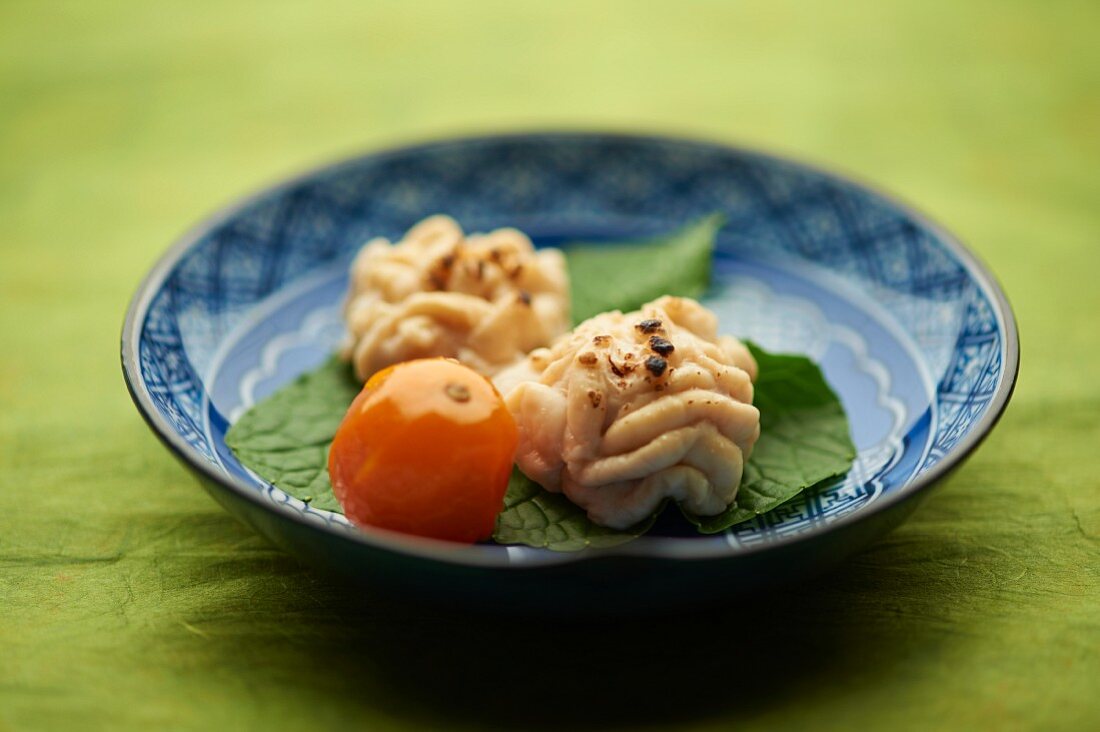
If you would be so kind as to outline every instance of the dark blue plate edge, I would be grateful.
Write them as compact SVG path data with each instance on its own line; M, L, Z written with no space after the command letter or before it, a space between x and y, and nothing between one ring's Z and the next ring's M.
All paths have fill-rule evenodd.
M217 484L264 511L334 539L431 560L481 568L518 569L567 564L619 556L677 560L732 559L811 542L842 531L922 495L964 462L997 425L1014 391L1019 374L1020 346L1016 317L999 283L988 267L953 234L913 206L852 175L842 174L788 157L709 140L622 131L531 130L527 131L445 138L385 148L322 165L241 198L200 221L161 256L138 285L126 313L121 331L121 364L126 387L138 411L157 437L181 462L200 473L207 483ZM178 260L210 231L258 201L301 184L314 177L361 164L365 160L383 160L447 146L490 143L502 139L534 142L551 139L617 140L646 143L687 145L802 168L824 178L871 192L934 234L962 263L995 307L1004 328L1004 372L981 420L938 463L909 484L863 509L811 530L760 544L735 549L685 539L644 537L615 548L567 553L547 553L547 557L517 565L509 563L507 557L460 545L371 528L341 533L310 522L296 512L281 510L244 481L224 474L179 437L157 410L140 380L137 350L141 329L152 299Z

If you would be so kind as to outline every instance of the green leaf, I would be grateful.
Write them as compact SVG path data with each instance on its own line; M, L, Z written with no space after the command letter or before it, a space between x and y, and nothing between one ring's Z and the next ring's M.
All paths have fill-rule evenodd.
M596 244L576 243L564 247L571 284L573 321L578 323L600 313L612 310L633 310L648 302L665 295L700 298L710 283L712 257L716 234L726 221L722 214L711 214L668 235L632 243Z
M761 435L746 466L736 501L728 510L716 516L700 517L685 512L685 516L703 533L716 533L775 508L806 490L837 478L849 471L857 452L850 436L848 421L839 399L826 382L819 367L804 356L771 354L750 343L749 347L758 363L759 376L755 386L754 403L761 412Z
M625 530L618 530L600 526L589 520L584 510L559 493L549 492L522 474L518 469L514 469L505 498L503 511L499 514L493 538L499 544L520 544L559 551L576 551L587 548L607 548L625 543L645 533L653 524L659 511L642 523Z
M328 450L337 429L351 403L362 387L355 380L348 364L333 356L316 370L304 374L246 412L226 433L226 443L242 463L266 480L292 496L307 502L314 507L343 513L334 495L327 470Z

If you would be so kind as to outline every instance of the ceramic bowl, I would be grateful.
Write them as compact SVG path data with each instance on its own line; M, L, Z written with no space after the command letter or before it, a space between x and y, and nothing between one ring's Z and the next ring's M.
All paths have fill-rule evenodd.
M169 250L142 282L127 313L122 338L122 365L134 402L155 433L225 508L266 537L315 566L330 569L367 588L500 609L569 612L663 607L728 595L806 575L834 563L899 524L931 488L964 460L990 431L1009 400L1018 368L1018 337L1011 309L993 277L954 237L898 201L837 175L765 154L694 141L614 134L546 133L450 140L370 154L285 182L213 216ZM847 477L717 536L692 535L669 527L618 548L570 553L486 544L468 547L353 527L341 516L311 508L244 470L224 444L225 429L249 406L327 356L342 336L340 313L350 259L370 236L396 237L429 213L450 213L469 231L515 225L541 245L659 234L715 210L729 218L717 241L714 285L704 302L718 313L723 331L751 338L770 350L806 353L818 362L846 405L859 455Z

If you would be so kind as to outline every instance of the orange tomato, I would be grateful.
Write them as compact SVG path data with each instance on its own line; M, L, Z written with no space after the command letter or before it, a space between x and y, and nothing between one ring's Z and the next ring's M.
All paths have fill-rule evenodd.
M329 470L335 494L349 519L357 524L375 526L428 537L470 543L490 537L502 506L518 441L517 428L500 395L486 378L452 359L435 358L400 363L374 374L354 401L337 432L329 454Z

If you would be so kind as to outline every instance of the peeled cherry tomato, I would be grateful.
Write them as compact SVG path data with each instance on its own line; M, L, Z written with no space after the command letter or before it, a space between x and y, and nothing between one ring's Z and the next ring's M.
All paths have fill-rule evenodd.
M369 379L351 406L337 432L329 454L329 470L335 494L352 522L428 537L470 543L490 537L502 506L518 441L517 428L500 395L486 378L454 360L438 358L404 362L380 371Z

